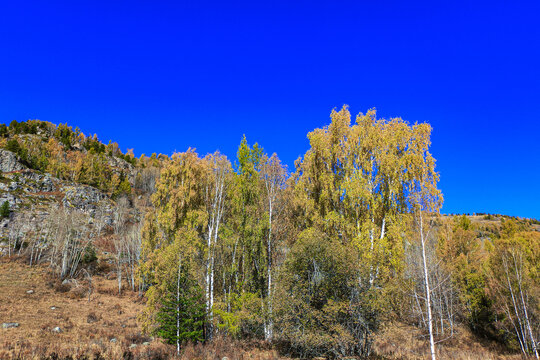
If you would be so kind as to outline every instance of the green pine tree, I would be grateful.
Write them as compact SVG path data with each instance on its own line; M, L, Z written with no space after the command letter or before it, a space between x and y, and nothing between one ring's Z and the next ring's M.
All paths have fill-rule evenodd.
M194 282L189 280L185 274L181 274L179 281L170 284L167 294L161 300L161 306L156 316L156 320L158 325L155 331L155 335L165 339L168 344L177 344L178 352L180 349L180 345L188 341L198 342L204 340L204 333L205 307L203 298L200 289Z
M1 207L0 208L0 217L4 218L9 217L10 213L10 206L8 201L4 201Z
M14 153L19 154L19 153L21 149L20 145L16 139L9 139L7 143L5 149Z

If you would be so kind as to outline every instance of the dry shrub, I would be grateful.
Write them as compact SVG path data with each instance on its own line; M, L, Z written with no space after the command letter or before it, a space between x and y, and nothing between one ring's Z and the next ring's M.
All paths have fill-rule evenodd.
M88 294L88 288L82 287L84 286L78 286L80 287L73 288L69 291L68 296L69 298L74 299L78 299L85 298Z
M176 358L175 348L158 342L156 342L148 346L139 347L135 353L133 359L142 360L159 360L172 359ZM126 357L123 358L126 359Z
M216 336L212 341L206 344L196 343L198 344L189 343L185 345L181 355L181 359L203 359L207 360L220 359L226 357L230 360L257 359L262 360L274 360L279 359L278 353L270 348L269 344L257 341L237 341L225 336Z
M58 283L58 281L53 279L47 279L45 283L47 288L52 289L56 288L55 287Z
M392 360L403 359L409 359L426 360L430 359L429 339L426 334L417 328L400 323L388 324L383 330L376 334L373 346L373 357ZM466 328L462 327L455 328L454 336L436 345L437 358L442 359L475 360L521 359L520 354L505 354L502 348L495 343L481 340L476 337Z
M131 344L142 344L145 342L150 342L151 340L150 338L139 333L135 333L127 335L126 334L125 339Z
M115 326L115 322L113 321L106 320L103 324L108 327L113 327Z
M67 317L63 320L65 320L65 322L62 328L64 330L69 330L73 329L74 325L72 321L68 318Z
M66 293L70 291L71 290L71 286L68 284L63 284L59 282L54 285L54 287L55 291L61 293Z
M87 316L87 323L93 323L97 322L102 318L94 313L96 312L90 312Z
M109 295L114 296L118 295L118 291L119 290L108 287L103 286L99 286L98 288L97 286L97 293L105 295Z
M113 271L113 265L108 263L107 261L101 260L100 261L99 260L95 269L96 273L101 274L105 274L110 272Z

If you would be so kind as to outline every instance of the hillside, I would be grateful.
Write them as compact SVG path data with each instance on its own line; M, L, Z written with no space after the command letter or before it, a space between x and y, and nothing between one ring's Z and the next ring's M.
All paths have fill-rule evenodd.
M5 324L0 341L0 359L40 359L44 357L62 358L71 356L75 359L97 356L107 359L165 359L173 356L175 349L150 336L143 335L137 318L143 310L145 300L137 289L125 288L119 296L114 242L112 239L118 219L119 200L123 205L125 221L132 225L140 222L149 200L160 163L165 156L135 159L121 153L116 144L103 145L96 136L89 138L65 125L57 126L40 121L31 121L23 123L12 123L8 128L0 126L0 143L5 148L0 150L0 204L7 204L8 213L1 216L0 228L0 323ZM75 252L72 261L76 260L65 274L60 274L62 264L49 253L60 247L67 237ZM242 358L234 355L239 349L224 345L217 349L192 347L186 354L206 354L235 359ZM261 350L258 355L262 359L270 359L276 356ZM56 163L52 157L51 149L56 149Z
M16 327L0 329L0 359L86 359L86 355L98 359L166 359L174 357L176 348L163 344L159 339L141 334L141 329L136 317L143 311L144 301L136 292L127 292L121 296L117 295L116 280L103 271L93 276L90 295L88 291L88 281L75 281L65 284L52 278L47 266L31 267L18 261L11 261L0 258L0 324L17 324ZM256 350L253 345L233 344L224 341L207 348L192 346L186 350L182 359L204 358L210 359L227 357L232 360L238 360L247 358L265 360L277 359L277 352L263 349Z
M135 293L130 292L121 296L117 296L115 279L108 277L106 273L94 276L89 302L87 284L79 283L66 286L52 278L46 266L31 267L18 261L0 260L0 323L18 323L17 327L1 330L0 359L40 359L57 353L60 359L69 356L76 360L96 353L106 359L164 359L175 356L174 347L165 345L157 338L141 335L141 328L136 319L143 309L143 300ZM374 359L428 359L421 354L426 351L426 343L416 328L402 323L388 323L377 337L374 346ZM462 328L453 340L446 342L441 350L441 357L449 359L507 360L522 359L520 355L507 354L503 348L496 344L476 338L467 329ZM232 360L250 359L259 360L285 359L274 351L266 350L266 344L246 344L222 341L207 348L189 346L181 359L221 359L226 357ZM59 326L59 333L53 330Z
M515 359L534 354L540 331L540 222L494 214L465 215L439 215L442 199L434 160L428 152L430 127L425 124L412 126L400 119L377 119L371 110L352 124L347 108L332 113L332 124L309 133L310 147L291 174L275 154L266 154L261 146L241 140L235 162L218 152L201 156L191 149L182 153L134 157L132 150L122 154L117 143L103 144L96 135L86 136L77 129L36 120L0 126L0 321L0 358L13 359L163 359L171 358L232 359L323 358L430 359L430 343L439 359Z

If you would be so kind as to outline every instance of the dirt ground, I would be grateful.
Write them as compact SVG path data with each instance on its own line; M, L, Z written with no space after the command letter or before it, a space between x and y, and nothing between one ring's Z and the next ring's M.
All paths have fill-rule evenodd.
M46 266L36 266L30 267L19 262L0 259L0 323L18 323L19 327L0 329L0 359L5 359L7 355L22 354L26 357L38 357L45 353L61 353L70 352L74 354L87 351L96 352L116 347L119 353L126 346L138 347L149 346L153 343L152 339L141 336L136 317L143 308L143 304L136 294L128 291L122 296L116 295L115 280L110 280L97 276L93 276L93 291L88 302L88 288L80 284L62 286L60 282L56 282L48 275Z

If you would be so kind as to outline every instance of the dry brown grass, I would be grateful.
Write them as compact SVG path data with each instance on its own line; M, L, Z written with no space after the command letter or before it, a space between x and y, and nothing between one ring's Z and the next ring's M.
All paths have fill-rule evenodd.
M210 360L227 358L230 360L245 360L249 359L256 360L270 360L285 359L287 358L280 357L277 352L269 347L268 344L260 342L245 342L231 341L227 338L217 337L208 345L197 344L197 345L190 344L186 346L180 359L185 360L197 359L204 360Z
M134 360L175 358L175 347L144 336L136 319L145 304L133 293L125 290L121 297L117 295L117 284L114 278L108 279L104 276L94 276L91 302L87 302L87 291L83 281L69 288L50 278L45 266L31 267L16 261L0 258L0 322L19 322L19 328L0 329L0 359L72 359L129 359ZM395 323L387 325L374 339L374 359L428 359L428 343L416 327ZM217 338L209 344L186 345L180 359L220 360L225 357L231 360L274 360L280 358L277 352L264 343L231 341L225 338ZM460 329L456 336L438 346L439 359L472 359L500 360L521 359L519 355L505 355L502 349L488 343L482 343L465 329ZM63 330L60 334L52 331L57 326ZM34 294L27 294L27 290L33 290Z
M76 355L86 353L107 352L111 355L123 355L125 345L130 346L128 337L141 332L135 318L143 306L134 293L126 292L120 298L114 291L116 282L95 275L93 283L94 289L89 303L88 298L88 288L81 284L70 286L51 281L45 266L30 267L19 262L2 259L0 263L0 322L17 322L21 325L17 328L1 329L0 346L0 359L11 358L34 358L51 353ZM63 331L57 334L52 331L56 327L60 327ZM156 341L147 346L159 345ZM33 294L28 294L27 290L33 290ZM116 343L111 343L111 339L116 339ZM87 321L90 317L95 321Z
M375 358L389 359L404 359L419 360L430 359L429 344L427 337L417 328L400 323L394 323L386 325L376 338L373 347ZM492 342L483 342L474 336L470 331L461 327L455 330L454 336L436 345L437 357L439 359L476 360L515 360L522 359L521 354L509 354L505 353L503 348Z
M87 301L87 290L83 280L72 286L63 285L50 277L46 266L30 266L4 258L0 258L0 323L9 322L18 322L20 327L0 330L0 359L132 359L164 359L175 358L175 347L142 335L137 316L145 305L136 294L126 290L119 297L115 278L108 279L103 276L94 276L91 302ZM209 345L186 345L181 359L221 359L227 356L230 360L245 359L271 360L279 358L276 352L261 345L235 342L224 339L217 339ZM52 331L56 327L61 327L62 333L56 333ZM27 290L34 290L33 294L27 294Z

